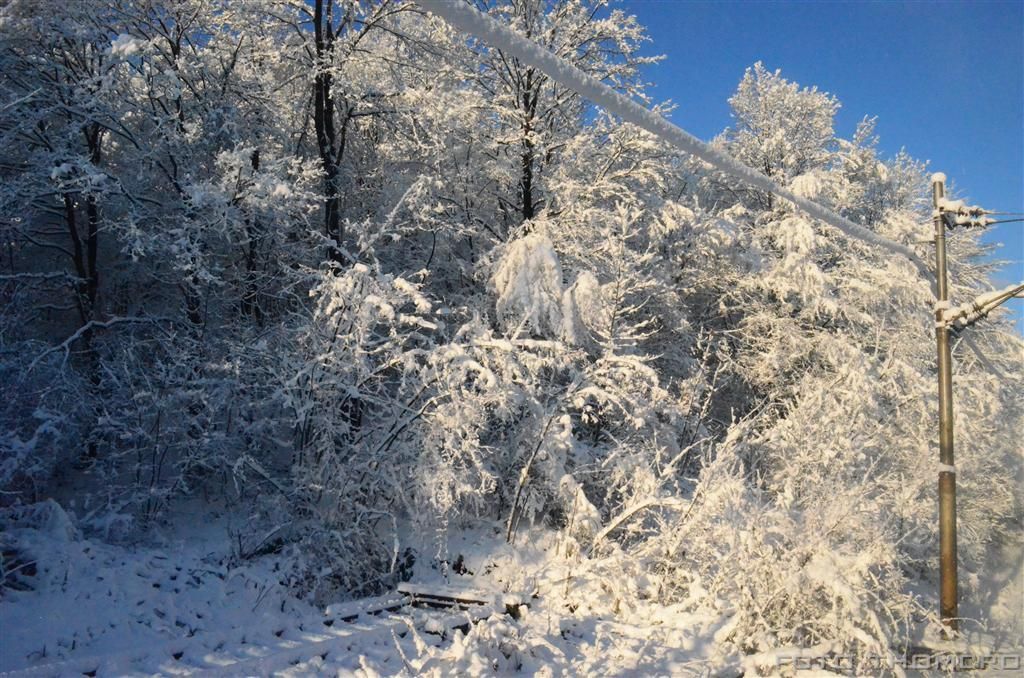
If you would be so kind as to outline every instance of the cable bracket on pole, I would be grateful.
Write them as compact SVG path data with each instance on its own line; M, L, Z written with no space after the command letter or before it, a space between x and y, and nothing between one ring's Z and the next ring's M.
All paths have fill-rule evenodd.
M943 218L948 228L962 227L971 228L983 228L998 222L986 216L991 212L980 207L967 205L961 200L951 200L944 198L938 201L935 215Z
M1019 283L979 295L973 300L955 307L951 306L949 302L936 302L935 307L937 318L937 326L941 323L949 327L957 325L961 328L969 326L988 316L992 311L1013 298L1024 296L1024 283Z

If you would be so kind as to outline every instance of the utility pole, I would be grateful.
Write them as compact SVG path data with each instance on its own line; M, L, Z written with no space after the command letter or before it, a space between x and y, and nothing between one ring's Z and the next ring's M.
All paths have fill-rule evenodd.
M949 298L946 247L946 228L982 228L1005 221L994 220L985 215L1008 213L994 212L975 206L967 206L961 201L950 201L945 198L945 174L937 173L932 175L934 242L936 255L937 301L935 305L935 331L937 348L939 409L939 475L938 479L940 555L940 617L950 633L955 634L959 629L956 503L956 469L954 464L952 374L950 334L955 323L962 330L986 317L999 306L1013 298L1024 296L1024 282L982 294L970 302L952 308Z
M956 475L954 463L952 390L952 371L949 329L945 314L950 305L948 294L944 207L946 175L937 173L932 176L933 218L938 300L935 307L935 329L938 363L939 411L939 436L940 468L938 481L939 501L940 563L940 617L952 632L958 631L958 589L956 527Z

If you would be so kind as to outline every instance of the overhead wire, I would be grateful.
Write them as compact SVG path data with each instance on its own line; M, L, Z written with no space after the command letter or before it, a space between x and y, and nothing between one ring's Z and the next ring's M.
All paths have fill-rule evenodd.
M645 130L681 151L695 156L717 169L754 188L771 193L792 203L810 216L836 228L850 237L888 250L906 257L926 279L932 276L931 267L907 245L894 241L839 215L821 204L798 195L756 170L743 164L722 150L714 147L598 80L542 46L515 32L507 26L460 0L417 0L422 7L445 20L450 26L485 42L490 46L515 57L623 120Z

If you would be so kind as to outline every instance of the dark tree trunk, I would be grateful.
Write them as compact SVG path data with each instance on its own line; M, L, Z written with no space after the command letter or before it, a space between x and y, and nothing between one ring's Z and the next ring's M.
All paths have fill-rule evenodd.
M99 276L97 264L99 233L99 209L95 195L89 194L86 199L87 229L86 252L86 262L88 273L86 293L90 309L95 309L99 288ZM93 123L86 128L85 133L89 150L90 163L97 167L102 159L102 130L98 124Z
M535 196L535 167L536 159L535 146L531 137L534 130L534 125L539 97L540 84L534 78L534 73L531 68L526 74L524 88L522 94L522 102L524 119L523 128L520 183L521 213L524 222L531 220L535 217L538 202Z
M82 280L78 286L78 303L81 320L85 325L96 318L99 289L98 259L100 214L98 201L93 193L85 196L86 231L84 245L78 230L75 199L67 193L64 197L65 213L72 242L74 264L77 274ZM94 347L94 332L90 327L81 335L90 387L89 392L95 417L99 417L99 390L101 382L99 360ZM98 124L92 123L82 128L88 151L90 162L93 166L98 166L102 159L102 129ZM85 456L88 461L98 457L97 440L89 435Z
M522 202L521 211L522 217L524 221L528 221L534 218L535 214L535 207L533 191L533 178L534 148L532 143L527 138L524 142L524 148L521 159L522 163L521 168L521 198Z
M262 323L263 311L258 301L259 292L256 280L257 276L258 261L262 239L259 218L254 215L245 220L248 239L246 255L246 278L241 303L242 313L255 319L258 323ZM254 177L259 170L260 158L259 150L255 149L250 156L252 173Z
M339 182L341 153L344 149L338 149L333 94L332 87L333 83L332 72L335 31L333 25L333 0L314 0L315 69L314 88L314 124L319 155L324 172L324 233L340 247L343 235L341 223ZM331 259L340 260L340 253L332 247Z

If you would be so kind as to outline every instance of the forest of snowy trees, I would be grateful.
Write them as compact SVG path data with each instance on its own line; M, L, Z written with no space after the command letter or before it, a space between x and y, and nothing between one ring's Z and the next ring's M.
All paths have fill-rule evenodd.
M850 238L769 193L754 190L607 114L522 61L467 36L408 0L72 0L54 4L9 0L0 17L0 524L24 526L37 507L58 505L81 534L100 542L136 544L173 522L175 507L196 502L230 511L232 563L276 557L289 594L319 604L387 591L414 556L404 534L428 535L442 555L449 535L486 527L515 548L527 533L550 533L620 608L641 600L676 610L715 610L729 620L714 640L740 655L791 646L878 653L935 617L937 410L932 285L908 260ZM758 63L743 73L730 103L734 119L712 145L796 193L932 259L925 164L909 156L881 157L870 118L847 140L834 133L838 100ZM1007 320L992 319L970 330L980 355L954 339L961 585L970 596L990 550L1020 533L1023 345ZM474 0L477 7L616 90L665 114L671 110L644 95L653 62L638 21L605 0ZM954 304L990 289L994 264L975 233L961 230L949 240ZM33 557L16 530L4 528L1 594L26 578L10 565Z

